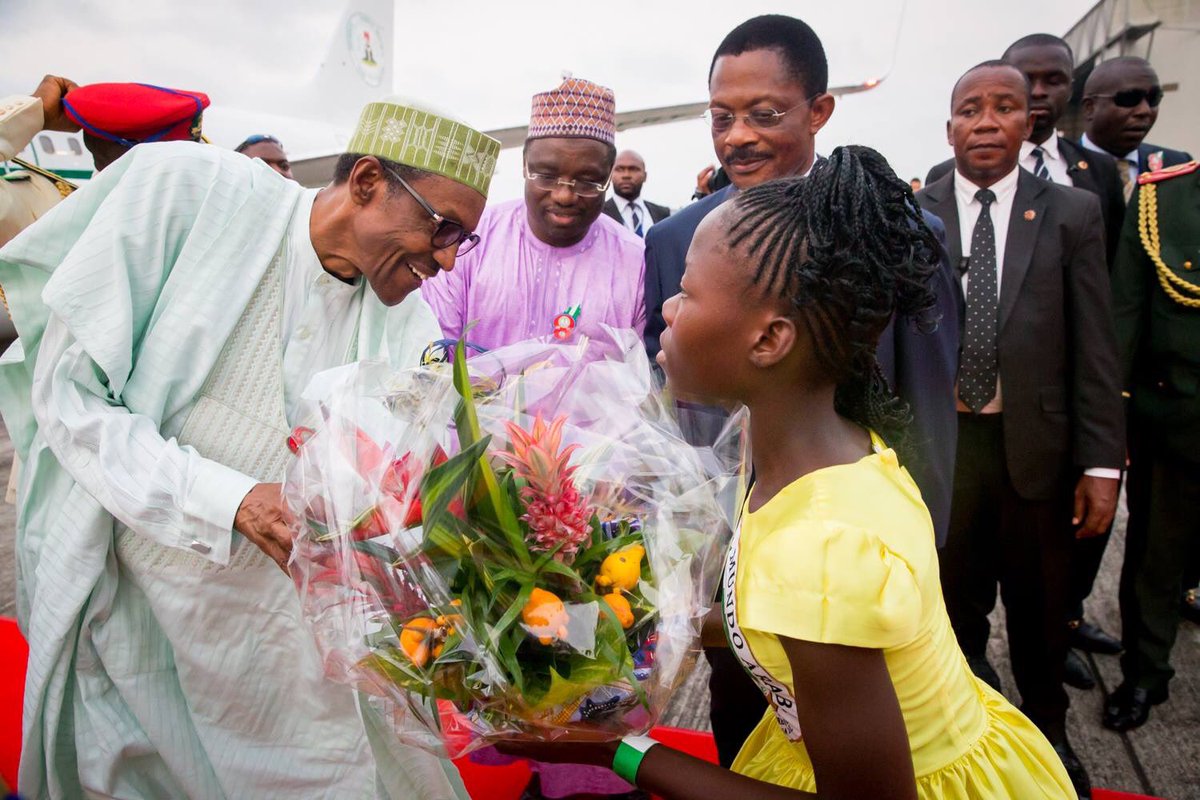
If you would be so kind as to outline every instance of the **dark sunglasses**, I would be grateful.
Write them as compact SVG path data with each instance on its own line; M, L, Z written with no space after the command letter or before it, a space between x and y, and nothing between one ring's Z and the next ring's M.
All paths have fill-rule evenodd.
M235 152L240 152L250 146L263 142L271 142L282 147L281 141L272 135L251 135L235 148Z
M480 237L475 233L466 231L463 225L457 221L447 218L435 211L432 207L411 185L392 169L385 167L388 171L412 196L432 218L436 224L431 240L434 250L440 250L457 246L457 255L461 256L474 248L480 242Z
M1163 90L1158 86L1154 86L1150 90L1136 89L1129 89L1110 94L1095 94L1090 97L1110 98L1115 105L1124 108L1134 108L1138 106L1144 101L1152 108L1157 108L1163 97Z

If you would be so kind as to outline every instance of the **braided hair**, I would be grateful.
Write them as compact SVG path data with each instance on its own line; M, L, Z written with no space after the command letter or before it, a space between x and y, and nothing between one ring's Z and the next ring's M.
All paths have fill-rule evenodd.
M874 355L880 336L894 316L906 317L924 333L936 328L935 297L928 284L941 259L939 242L924 221L909 184L899 179L879 152L863 146L843 146L815 166L807 177L775 180L747 190L736 199L730 230L730 247L743 249L757 263L752 282L786 302L808 331L819 363L836 382L835 407L840 415L873 430L904 455L907 447L905 432L912 416L907 403L895 396Z

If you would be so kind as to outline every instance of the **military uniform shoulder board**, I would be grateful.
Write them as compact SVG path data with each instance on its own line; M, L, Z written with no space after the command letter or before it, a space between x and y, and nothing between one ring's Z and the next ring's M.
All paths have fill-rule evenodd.
M44 178L52 182L63 198L65 198L78 188L77 185L66 180L57 174L18 158L9 159L24 171Z
M1200 169L1200 161L1194 160L1189 162L1151 172L1143 173L1138 176L1138 184L1142 185L1160 182L1175 177L1192 173Z

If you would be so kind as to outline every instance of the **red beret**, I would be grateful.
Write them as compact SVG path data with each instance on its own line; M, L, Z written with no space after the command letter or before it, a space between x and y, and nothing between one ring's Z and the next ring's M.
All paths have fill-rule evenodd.
M80 87L69 92L63 99L64 111L87 133L128 146L144 142L180 140L199 140L201 115L210 102L206 94L136 83L101 83Z

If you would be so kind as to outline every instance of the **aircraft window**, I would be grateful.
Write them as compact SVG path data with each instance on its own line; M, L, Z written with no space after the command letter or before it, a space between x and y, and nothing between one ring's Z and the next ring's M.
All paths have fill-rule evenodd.
M82 155L82 146L80 142L73 138L67 140L69 147L73 154L78 155Z
M49 136L43 135L38 137L38 141L44 153L48 155L54 155L56 151L52 140Z

